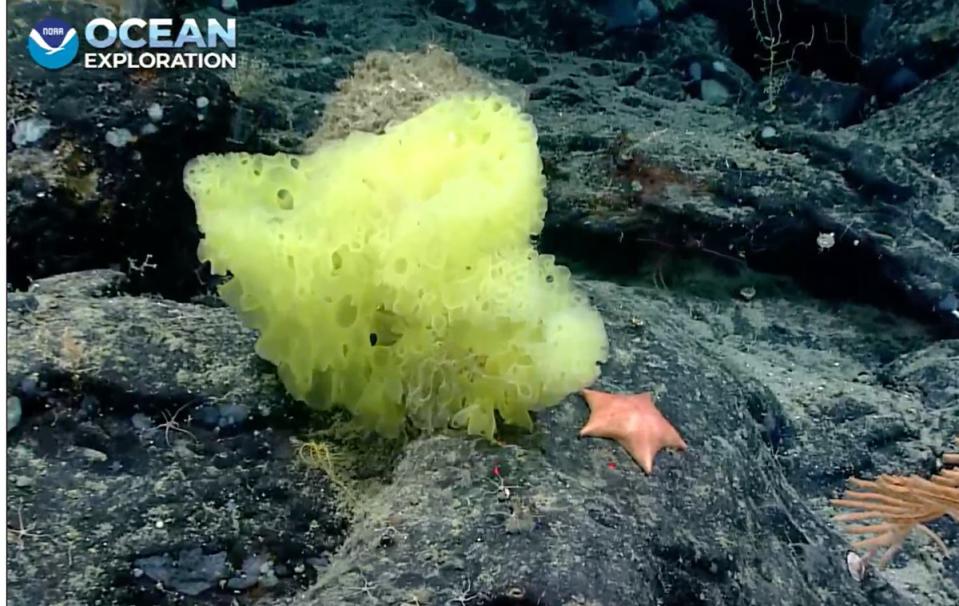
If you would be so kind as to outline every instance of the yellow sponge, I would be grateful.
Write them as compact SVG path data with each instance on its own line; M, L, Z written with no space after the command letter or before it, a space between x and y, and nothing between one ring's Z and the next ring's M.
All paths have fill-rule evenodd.
M529 411L557 403L565 394L592 383L608 349L601 317L571 285L569 271L533 249L529 237L540 232L546 208L542 170L533 122L502 97L463 97L449 98L380 135L355 133L305 156L233 154L196 157L185 169L185 187L195 202L199 227L206 236L199 246L199 258L210 261L214 272L233 276L220 290L221 295L259 335L255 351L277 366L282 381L293 396L317 407L343 406L364 426L387 436L397 435L407 421L428 431L453 424L491 439L496 429L495 411L508 423L531 427Z

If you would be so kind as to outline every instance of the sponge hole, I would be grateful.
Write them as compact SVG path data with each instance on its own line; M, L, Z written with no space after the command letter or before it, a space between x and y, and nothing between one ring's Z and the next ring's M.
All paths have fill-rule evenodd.
M353 305L351 297L348 296L343 298L338 302L335 313L335 317L337 322L340 326L345 328L353 325L357 317L357 309L355 305Z
M276 194L277 196L276 203L279 208L285 210L292 210L294 206L294 199L292 194L286 189L279 189Z
M298 158L291 158L290 160L290 164L293 169L298 169L300 166L300 162Z

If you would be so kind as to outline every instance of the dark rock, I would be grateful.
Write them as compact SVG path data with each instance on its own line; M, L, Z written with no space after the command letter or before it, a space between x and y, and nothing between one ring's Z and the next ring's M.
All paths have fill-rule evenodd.
M8 121L15 128L25 121L43 119L51 125L42 138L30 144L10 145L7 180L9 281L20 289L30 280L75 270L114 265L128 273L138 286L180 297L197 288L193 272L198 266L190 243L198 240L192 206L181 185L182 165L198 152L225 150L230 113L229 88L212 72L181 70L90 70L76 62L52 75L32 61L22 50L30 25L49 12L44 3L11 3L8 17L13 34L7 38L10 80ZM55 13L71 23L85 23L95 15L94 7L74 2L57 8ZM110 143L111 133L129 132L129 142L119 146ZM154 103L163 109L162 120L155 122L146 113ZM201 120L195 100L205 96L209 103ZM141 128L149 124L157 132L141 135Z
M99 270L95 269L76 273L69 273L52 276L35 281L30 285L30 292L39 295L53 295L100 297L113 297L127 293L129 281L126 275L121 272L112 270Z
M36 298L31 295L19 294L8 295L7 304L7 309L8 313L13 313L24 314L32 312L36 310L38 306Z
M959 405L959 375L956 371L959 367L959 339L941 342L898 359L883 370L884 380L891 384L916 390L923 395L922 400L930 416L948 414Z
M205 555L200 548L181 550L176 558L166 555L151 556L137 559L133 562L149 578L160 583L165 587L186 595L195 596L215 587L218 581L227 575L227 555L224 551Z
M787 80L779 94L776 104L785 114L784 119L802 124L812 129L821 130L830 130L858 123L862 117L868 97L867 91L861 86L795 75Z
M396 531L386 559L382 556L383 517L365 517L352 528L356 538L334 557L335 574L322 576L310 604L343 603L367 580L376 599L396 604L413 588L425 584L443 601L473 595L528 597L549 604L567 603L577 596L600 603L727 604L749 599L755 590L765 603L789 604L824 603L851 604L908 604L888 586L871 586L875 594L869 598L845 571L845 548L785 481L744 401L772 396L709 361L684 314L673 313L669 302L629 289L594 282L588 292L604 314L612 342L611 359L599 384L607 390L632 391L656 384L661 407L691 444L690 452L659 454L653 476L643 476L615 444L575 439L575 430L585 420L585 406L575 396L538 416L536 433L503 448L454 437L431 437L410 443L394 471L396 480L374 506ZM490 486L495 466L512 489L506 502ZM638 315L648 323L642 338L634 338L624 328ZM528 515L535 521L525 532L511 532L513 518ZM775 585L761 580L776 577Z
M291 428L303 425L273 381L254 358L250 337L228 316L217 320L218 309L124 295L112 297L86 291L83 273L57 279L55 290L36 285L37 311L9 322L8 380L24 396L24 415L16 431L9 434L8 470L20 479L7 487L27 527L42 528L42 536L24 538L24 548L11 550L8 560L9 596L19 604L52 604L71 598L83 603L160 603L171 598L215 594L227 603L237 595L219 585L244 568L245 557L232 553L270 553L289 570L303 566L302 572L279 580L257 562L259 599L297 593L316 579L317 570L303 564L340 544L346 523L336 512L335 494L323 476L305 475L290 451ZM288 411L257 431L246 431L243 423L232 424L229 439L190 422L192 401L234 400L230 394L263 410L282 404ZM216 417L239 421L246 405L223 404ZM210 539L230 541L230 545L209 545Z
M194 420L200 424L211 429L218 428L222 429L231 428L235 428L243 424L251 412L248 407L238 404L221 404L219 405L210 405L197 408L192 414Z
M214 406L203 406L196 409L192 414L193 420L199 424L209 428L214 428L219 425L220 415L218 407Z
M265 8L295 4L297 0L238 0L237 3L240 11L247 12L259 10Z
M755 100L757 92L755 84L747 72L721 55L696 53L692 55L683 57L676 61L674 65L675 69L682 72L684 81L684 90L692 96L698 98L702 98L702 87L704 82L712 82L729 92L730 102L745 103Z
M880 104L893 104L905 93L915 88L923 82L929 81L952 69L959 57L959 5L953 2L937 3L914 0L894 0L875 3L863 23L861 53L864 65L863 82L878 93Z
M733 61L771 89L769 100L775 98L780 83L791 73L811 74L817 72L834 81L850 82L856 79L861 68L860 33L872 7L879 3L874 0L836 3L818 0L779 0L775 2L760 1L718 0L697 7L717 21L728 44L727 53Z
M921 84L922 80L918 74L910 68L905 66L900 66L889 74L885 76L879 85L879 91L885 99L897 99L904 94L917 87Z
M602 41L607 25L607 17L586 2L563 0L556 2L537 0L525 3L518 3L507 0L419 0L420 4L437 15L465 23L483 31L515 39L528 40L532 47L556 51L579 51Z
M36 282L31 294L37 301L36 313L8 317L8 338L17 345L10 347L7 368L8 383L13 384L32 381L31 377L72 377L75 382L88 381L104 387L104 394L114 401L119 397L133 407L137 395L150 394L150 400L189 401L199 394L204 399L215 399L232 395L258 404L268 410L281 394L275 378L270 378L269 367L249 356L255 337L243 328L230 310L126 296L91 296L90 286L97 283L102 274L81 272ZM238 367L246 368L235 377L231 370ZM232 409L231 418L238 419L238 409ZM243 374L248 379L236 381Z
M948 293L937 303L936 310L945 313L956 313L959 308L959 296L955 293Z
M15 396L11 396L6 399L6 427L7 432L14 430L19 424L22 418L22 405L20 399Z
M611 31L621 29L629 29L654 25L659 21L660 15L659 7L650 0L609 0L601 11L606 19L606 30Z
M219 407L219 426L223 428L237 426L241 424L246 420L250 413L249 409L245 406L238 404L221 404Z
M539 415L534 434L517 434L505 448L458 436L431 436L408 443L397 464L383 471L393 479L388 488L368 493L350 539L322 569L317 588L294 603L348 603L363 586L380 600L394 604L421 587L444 599L473 595L503 596L535 593L549 604L581 595L605 603L627 603L639 598L670 602L697 595L703 604L725 604L751 594L776 595L775 604L809 604L812 588L827 588L837 604L908 604L877 577L865 588L851 582L845 570L845 544L787 482L782 469L805 491L821 494L823 482L839 484L850 466L884 466L881 454L860 457L917 439L909 419L853 434L820 441L830 432L797 430L794 439L778 442L779 462L774 459L768 416L784 417L778 386L764 387L768 372L736 372L716 362L743 346L706 337L710 322L720 326L729 313L716 313L715 303L700 304L713 313L693 314L696 301L597 282L585 285L606 319L613 350L599 386L620 392L655 387L660 406L690 444L688 453L660 453L653 476L644 476L614 443L574 438L586 409L575 395ZM174 431L169 438L122 442L134 430L115 397L112 412L75 424L62 407L53 426L38 417L13 447L12 472L29 477L35 457L51 457L71 444L93 444L120 467L91 466L78 451L29 500L30 514L44 516L48 527L64 530L80 520L110 522L116 545L135 544L134 552L158 554L155 547L209 535L211 522L229 528L238 514L243 533L261 533L263 524L287 510L292 538L314 527L313 499L290 460L275 458L289 438L281 430L239 434L222 443L196 428L192 437ZM47 294L40 288L34 326L12 325L10 356L13 374L30 358L50 358L27 337L71 325L102 358L152 359L138 370L171 366L200 345L226 385L245 401L279 402L279 393L243 382L254 356L248 336L216 308L129 297ZM784 347L825 347L832 352L859 350L873 361L910 349L916 338L886 330L892 348L867 341L867 333L882 339L883 331L867 330L843 343L822 340L841 334L821 319L794 317L772 308L757 317L775 318L777 328L758 340L755 325L743 321L740 331L757 351L743 367L772 363ZM253 590L253 571L225 576L209 557L222 550L172 547L138 565L143 574L180 593L218 591L212 578L231 578L236 591ZM132 380L101 362L74 370L104 391L141 402L169 392L174 379L155 373ZM110 485L110 506L93 509L96 499L61 508L54 498L63 487L81 486L89 475ZM280 560L289 570L322 557L307 547L279 543L229 561L239 571L252 553L294 553ZM162 334L186 331L195 336L173 347L157 349L151 334L119 328L133 314ZM133 580L130 585L95 595L152 600L154 586ZM41 575L34 584L16 583L17 596L38 596L39 587L75 587L73 579L45 584ZM177 377L208 400L222 394L215 381ZM312 582L298 573L286 578L264 573L256 581L288 591L291 583ZM100 550L97 556L109 568L129 566L126 550ZM511 489L505 496L491 480L494 465ZM816 417L819 424L857 415L853 411ZM747 304L728 297L728 305L763 305L763 289ZM45 378L58 366L35 366L33 372ZM149 513L161 503L166 513L156 521ZM253 479L252 491L229 487ZM185 447L200 457L173 456ZM203 514L212 505L219 512L213 519ZM637 316L644 319L643 331L634 329ZM251 510L261 521L244 523ZM73 556L89 553L79 542ZM24 564L15 558L14 573Z
M948 334L959 335L959 317L937 309L938 302L959 285L959 264L953 252L959 240L959 221L951 201L959 197L955 124L959 124L951 98L959 93L959 71L953 71L910 98L908 107L894 108L838 133L819 133L779 124L770 136L745 143L734 134L749 123L723 109L700 113L670 101L643 98L640 103L624 103L592 124L561 115L562 96L551 97L531 105L538 124L542 124L541 143L548 172L551 206L542 240L544 248L574 258L586 258L612 272L634 271L634 259L658 255L676 258L702 254L728 267L741 263L760 270L789 274L821 296L849 298L901 311L939 326ZM569 144L581 131L608 138L608 149L584 156L570 153ZM836 240L833 247L820 247L817 239L823 234ZM610 183L597 193L592 183ZM594 82L593 95L603 86Z
M255 586L260 582L261 576L265 577L272 576L262 574L263 567L269 565L269 557L263 554L255 554L244 559L240 570L240 574L229 579L226 585L228 589L239 590L245 590Z
M31 377L25 377L19 381L18 389L20 393L26 397L35 397L39 395L38 384L37 380Z

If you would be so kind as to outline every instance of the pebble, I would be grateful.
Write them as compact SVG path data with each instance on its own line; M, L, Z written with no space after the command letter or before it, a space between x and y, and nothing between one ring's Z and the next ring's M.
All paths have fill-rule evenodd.
M250 408L241 404L228 404L210 405L204 406L197 409L193 412L193 417L196 422L206 427L213 428L220 428L224 429L239 426L250 416Z
M688 72L691 79L698 81L702 79L703 73L703 66L698 62L692 62L688 67Z
M955 312L959 307L959 297L954 293L949 293L938 302L937 307L940 311L949 313L950 312Z
M82 457L91 462L104 462L108 460L108 456L107 454L95 449L83 447L77 447L77 451Z
M18 426L22 417L22 405L20 399L15 396L7 398L7 433Z
M19 389L22 394L28 397L35 396L39 395L38 387L38 383L36 379L32 378L25 378L20 382Z
M153 103L148 107L147 112L148 116L152 121L156 122L162 119L163 115L163 108L157 103Z
M701 81L700 90L700 96L704 102L716 105L720 105L726 102L730 96L728 89L722 84L716 80L710 79L706 79Z
M144 575L174 590L189 596L196 596L203 592L216 587L227 574L227 554L223 551L207 555L199 548L181 550L175 558L167 554L150 556L134 560L134 566Z
M11 139L14 144L18 146L23 146L31 144L42 138L51 127L51 122L45 118L29 118L18 123L14 123L13 132Z
M127 128L115 128L110 130L106 133L105 138L108 144L114 147L120 148L135 140L134 136Z
M16 475L11 478L15 487L20 488L31 488L34 484L34 480L29 477L20 475Z

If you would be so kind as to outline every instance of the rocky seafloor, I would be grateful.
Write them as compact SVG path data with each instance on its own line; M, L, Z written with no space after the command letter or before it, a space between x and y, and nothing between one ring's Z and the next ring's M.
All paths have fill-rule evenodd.
M30 24L51 13L76 24L125 3L8 2L8 276L7 445L8 593L16 604L467 604L620 605L833 604L945 606L959 600L959 525L945 518L930 524L950 549L947 558L916 534L887 567L855 580L847 568L848 539L829 518L847 477L933 472L959 430L959 11L955 2L861 1L839 8L813 0L780 0L784 26L757 33L746 3L457 0L238 2L241 68L237 73L89 71L74 66L52 75L33 64L23 50ZM331 431L342 420L312 414L285 395L271 367L252 352L255 338L213 294L211 278L196 260L196 216L180 182L184 162L200 153L302 151L317 130L382 126L385 118L383 86L416 72L405 53L437 48L428 87L455 86L483 77L524 104L538 127L551 207L539 247L567 263L606 321L611 353L597 386L610 391L654 390L663 413L681 430L690 450L659 454L653 476L643 475L615 443L575 437L588 412L577 395L538 415L534 433L505 432L500 446L450 433L396 444L328 433L329 465L304 466L302 444L314 429ZM150 10L222 16L205 3L162 2ZM361 80L353 66L371 51L392 52L391 68L376 60ZM360 115L350 94L378 99L376 117ZM389 110L401 115L431 96L421 90ZM789 60L765 71L771 39ZM336 84L354 73L351 92Z

